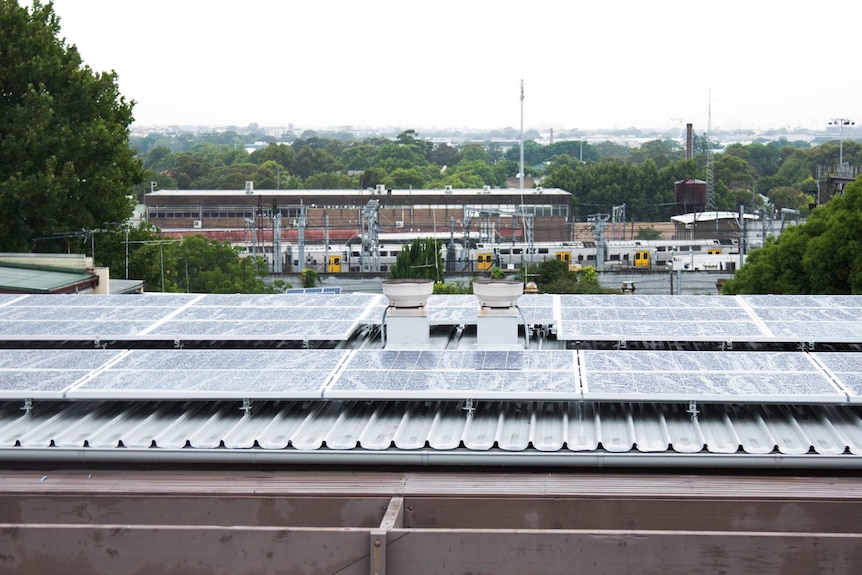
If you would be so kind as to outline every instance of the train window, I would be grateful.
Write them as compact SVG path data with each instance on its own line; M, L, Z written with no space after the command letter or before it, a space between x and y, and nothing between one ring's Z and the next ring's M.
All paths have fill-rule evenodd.
M388 270L388 266L386 265L381 265L380 267L380 271L383 272L387 272Z
M544 248L540 247L539 249L538 247L538 253L541 254L545 254L549 253L549 252L548 248Z
M510 253L511 253L509 249L500 249L499 252L502 255L510 255Z
M620 255L618 254L610 254L609 260L612 261L620 261Z
M596 255L594 254L588 254L587 257L587 261L595 261L596 259Z
M658 246L657 249L658 252L664 252L668 249L664 246Z
M519 255L523 253L523 250L520 248L514 248L511 252L515 255Z

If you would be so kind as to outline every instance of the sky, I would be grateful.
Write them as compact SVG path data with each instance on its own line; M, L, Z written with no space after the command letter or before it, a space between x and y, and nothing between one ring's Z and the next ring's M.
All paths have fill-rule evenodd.
M862 16L862 1L824 0L817 2L758 0L712 2L664 0L529 0L437 0L430 2L399 0L53 0L66 42L77 46L86 64L96 71L116 71L121 93L134 103L135 125L292 126L299 129L400 127L406 129L520 128L522 112L524 129L666 129L694 123L696 131L715 130L795 128L824 129L831 119L844 118L862 122L862 91L857 34Z

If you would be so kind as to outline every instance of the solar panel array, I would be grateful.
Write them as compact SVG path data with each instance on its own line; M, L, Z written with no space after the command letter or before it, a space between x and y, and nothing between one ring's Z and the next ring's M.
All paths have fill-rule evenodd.
M347 294L338 296L323 294L306 294L274 295L207 295L186 308L182 308L168 320L155 326L148 333L152 336L186 339L241 340L344 340L349 338L367 312L372 303L381 296Z
M358 400L457 399L498 400L681 401L783 403L862 403L862 354L851 352L609 351L587 350L454 350L304 349L300 350L208 349L4 349L0 350L0 399L349 399ZM7 343L22 340L183 340L346 340L362 323L380 323L387 299L379 294L304 294L288 295L205 295L183 294L132 296L0 296L0 339ZM523 295L517 303L526 323L556 326L560 339L655 340L851 342L862 343L862 298L850 296L623 296ZM476 297L435 295L428 299L429 322L466 324L477 320Z
M605 295L559 295L560 312L559 339L568 340L594 340L617 341L649 340L668 341L727 341L738 340L759 341L770 336L741 304L737 299L729 297L689 296L627 296Z
M575 399L579 393L574 352L564 350L542 351L407 351L370 350L354 353L325 395L330 398L375 399L518 399L530 400L551 399Z
M857 296L826 295L774 296L750 295L737 297L775 338L788 339L795 341L862 342L862 299Z
M0 350L0 398L6 399L199 400L237 399L298 400L329 399L368 400L462 400L545 401L562 400L660 402L815 403L862 403L862 359L851 353L765 352L608 351L590 350L501 351L453 350L219 350L66 350L47 349L41 350Z
M582 350L580 354L583 373L584 399L602 401L723 401L765 403L843 403L847 401L847 395L812 358L809 354L797 352L776 352L758 353L750 352L612 351Z
M360 324L381 324L388 299L380 294L346 294L306 293L293 294L241 295L147 294L143 295L79 296L34 295L0 297L0 339L62 341L102 340L341 341L349 339ZM640 296L524 294L517 303L524 324L552 326L561 341L594 341L817 342L862 342L862 298L852 296ZM430 325L468 325L477 323L478 303L474 295L430 295L426 312Z
M95 373L66 392L69 399L93 398L108 399L319 399L335 368L348 352L342 350L133 350L126 353L113 364Z
M63 399L66 391L123 353L122 351L97 349L87 350L52 350L0 350L0 399Z
M855 353L820 352L812 355L837 382L847 391L850 403L862 404L862 355Z
M31 295L0 303L0 338L11 340L31 339L36 340L82 340L135 337L143 333L150 327L166 318L174 311L200 297L180 294L141 297L125 295L85 296Z
M0 301L0 338L10 340L153 340L323 341L348 339L382 296L373 294L210 295L159 294L153 295L76 296L34 295Z

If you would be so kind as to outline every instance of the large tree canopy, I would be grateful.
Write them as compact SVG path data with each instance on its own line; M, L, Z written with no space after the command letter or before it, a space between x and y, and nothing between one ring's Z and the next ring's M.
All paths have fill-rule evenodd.
M862 294L862 178L845 187L844 196L838 196L813 211L807 223L789 228L777 240L769 241L763 248L753 251L746 262L737 272L734 278L723 285L722 292L733 294L764 293L783 294Z
M133 207L127 196L131 185L143 180L140 164L129 144L128 128L132 121L132 104L119 95L115 73L96 73L84 64L75 46L66 44L60 36L59 20L50 3L44 5L36 0L30 9L19 5L17 0L0 0L0 162L0 251L31 250L35 238L49 236L66 231L110 227L129 218Z

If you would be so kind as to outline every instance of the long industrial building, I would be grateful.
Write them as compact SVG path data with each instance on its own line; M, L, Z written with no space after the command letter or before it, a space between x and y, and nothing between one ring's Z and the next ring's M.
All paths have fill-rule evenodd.
M0 570L11 573L316 573L452 573L539 574L707 573L758 574L858 573L862 567L862 418L862 296L641 296L522 294L521 283L487 280L474 283L475 295L431 295L424 281L386 282L383 294L300 293L279 295L144 294L132 296L0 295L0 455L4 464L0 494Z
M348 241L362 232L363 211L374 204L380 232L396 232L472 234L476 238L490 235L492 225L495 233L524 241L526 219L536 241L566 241L572 236L572 194L559 189L501 189L497 188L420 190L376 188L361 190L256 190L250 181L244 190L160 190L145 195L145 216L149 222L165 231L220 232L219 239L234 241L248 241L253 230L260 241L271 241L274 231L273 218L280 217L281 238L285 241L296 241L301 218L306 241Z

